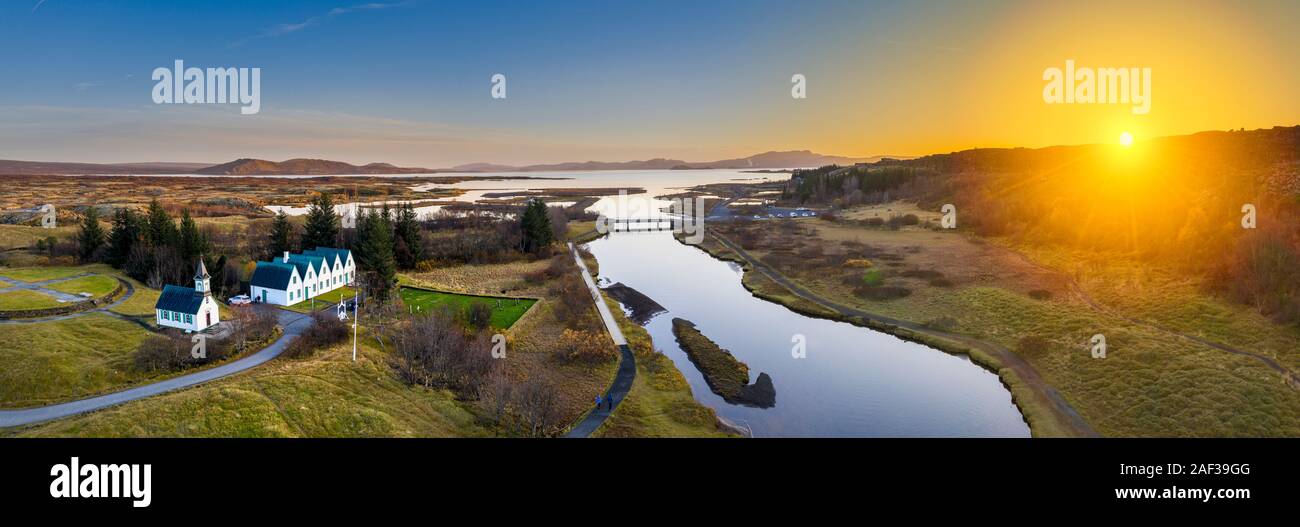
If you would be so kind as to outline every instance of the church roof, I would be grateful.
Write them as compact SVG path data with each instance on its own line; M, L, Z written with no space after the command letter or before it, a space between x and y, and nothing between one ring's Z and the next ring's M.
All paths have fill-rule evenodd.
M202 257L200 257L197 264L195 278L196 280L201 279L211 279L205 265Z
M205 297L192 288L166 284L155 306L155 309L191 314L197 314Z

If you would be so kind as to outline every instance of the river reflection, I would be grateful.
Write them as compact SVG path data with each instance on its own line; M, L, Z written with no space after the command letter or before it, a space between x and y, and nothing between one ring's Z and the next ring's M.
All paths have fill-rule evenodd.
M752 429L756 437L1028 437L1029 429L997 376L963 358L850 324L807 317L753 296L741 286L741 269L734 263L717 260L702 251L675 241L669 233L618 233L587 244L599 262L602 287L618 281L646 295L668 310L645 324L657 348L669 356L688 379L696 398L730 421ZM778 395L773 408L759 408L729 404L710 390L701 374L677 345L670 322L675 316L694 322L700 331L749 365L752 383L762 371L770 375ZM799 337L806 342L806 358L794 358L791 351Z

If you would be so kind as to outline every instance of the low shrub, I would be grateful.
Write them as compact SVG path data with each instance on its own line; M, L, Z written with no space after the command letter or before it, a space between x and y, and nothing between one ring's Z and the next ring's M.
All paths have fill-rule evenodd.
M292 341L285 351L286 356L292 358L299 358L309 356L319 349L342 342L350 336L349 326L343 322L330 310L312 313L313 322L305 331Z

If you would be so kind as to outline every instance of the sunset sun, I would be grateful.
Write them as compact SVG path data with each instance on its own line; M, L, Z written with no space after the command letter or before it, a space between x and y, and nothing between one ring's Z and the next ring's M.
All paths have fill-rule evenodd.
M1120 134L1119 139L1119 143L1121 146L1126 148L1131 146L1134 139L1132 133L1125 131Z

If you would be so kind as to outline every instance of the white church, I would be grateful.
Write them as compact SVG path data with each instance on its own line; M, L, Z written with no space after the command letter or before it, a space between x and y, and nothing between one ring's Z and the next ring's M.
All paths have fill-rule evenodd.
M292 254L286 251L282 257L268 262L258 262L250 282L250 296L258 302L284 306L292 305L330 292L355 282L356 267L350 250L318 247L298 254ZM337 302L337 297L328 299Z
M194 278L195 288L171 285L166 285L155 305L156 315L156 322L159 326L176 328L188 331L202 331L219 322L219 308L211 293L210 284L210 277L203 262L200 257Z

